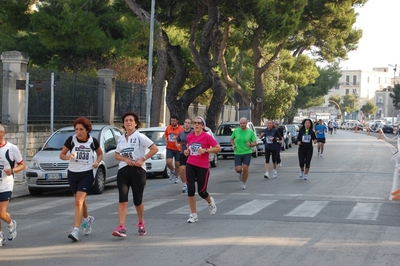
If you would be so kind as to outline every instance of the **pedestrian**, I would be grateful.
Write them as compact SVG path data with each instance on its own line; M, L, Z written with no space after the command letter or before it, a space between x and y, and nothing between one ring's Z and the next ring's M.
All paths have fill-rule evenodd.
M282 167L282 165L280 153L282 148L281 149L282 142L285 147L285 140L281 140L277 141L277 150L276 159L277 165L278 167ZM284 135L283 128L281 127L279 127L279 123L278 120L275 120L274 125L277 130L282 137L282 139Z
M194 120L194 133L187 136L187 148L184 153L188 157L186 165L186 180L188 187L188 201L191 213L187 222L190 223L194 223L198 221L198 216L197 214L195 193L196 187L195 183L197 183L197 190L200 197L207 201L210 214L213 215L216 213L217 209L214 198L207 192L207 189L210 172L209 167L209 153L217 153L221 151L221 149L217 141L210 135L206 133L206 123L203 117L197 116Z
M334 123L331 119L328 124L328 126L329 134L332 135L334 127Z
M277 151L280 147L279 141L282 141L282 137L279 133L277 129L273 127L273 123L272 119L267 121L267 126L261 134L261 136L265 136L265 169L266 171L264 175L264 178L268 179L269 177L269 167L270 157L272 157L273 169L273 179L277 178L277 165L276 161Z
M75 242L79 241L79 234L82 218L83 220L84 235L89 235L92 231L92 227L94 220L94 216L89 216L86 201L87 194L93 186L95 180L94 177L93 169L98 168L103 158L103 153L98 140L90 135L92 128L91 122L86 117L80 117L73 122L75 134L67 138L59 156L60 160L69 160L69 164L67 174L69 185L75 199L74 204L75 215L74 216L74 227L72 231L68 236L71 240Z
M315 133L312 128L314 123L309 119L304 119L302 122L302 126L300 130L297 138L298 150L298 154L300 169L299 177L307 181L311 161L313 153L313 147L312 144L317 142Z
M186 118L184 124L184 130L180 132L178 136L176 145L181 148L181 154L179 155L180 169L179 171L182 182L184 184L182 188L182 193L186 193L187 191L186 176L186 170L185 172L186 166L187 157L184 153L184 152L187 148L187 136L193 132L192 123L192 119L190 118Z
M8 234L7 239L11 241L16 238L17 234L17 225L16 221L12 219L11 215L7 211L8 206L11 199L12 192L14 187L14 183L15 173L22 171L25 167L24 161L19 150L17 146L9 142L5 138L6 133L4 126L0 124L0 159L1 157L0 166L1 171L0 182L0 219L7 224ZM3 234L0 220L0 245L1 247L5 241L5 238Z
M126 219L128 204L128 199L129 189L132 188L133 199L138 219L138 235L146 235L147 231L145 226L144 215L143 193L146 183L146 168L145 161L158 152L158 147L145 135L139 132L138 129L141 125L138 114L134 112L127 112L122 117L122 121L125 134L119 138L115 154L115 158L120 161L119 163L117 177L117 184L119 195L118 214L119 224L112 233L113 236L122 237L126 237ZM146 148L150 149L146 155Z
M319 119L318 123L315 127L316 139L317 137L318 150L317 157L323 157L324 147L324 145L326 141L325 133L327 133L327 128L323 122L323 120L321 119Z
M252 155L252 147L257 147L257 141L255 133L247 127L247 122L248 124L247 118L243 117L239 119L240 127L235 129L232 133L230 140L234 153L234 160L235 170L239 175L239 180L242 181L242 189L245 190L246 188L246 184L248 176L249 167Z
M167 144L166 147L166 162L167 166L170 170L171 174L170 175L170 180L174 179L176 185L179 181L178 176L179 178L179 173L180 159L179 157L181 152L180 148L178 148L176 144L179 133L184 130L182 126L179 125L179 121L177 115L172 115L170 119L170 125L166 129L164 135Z

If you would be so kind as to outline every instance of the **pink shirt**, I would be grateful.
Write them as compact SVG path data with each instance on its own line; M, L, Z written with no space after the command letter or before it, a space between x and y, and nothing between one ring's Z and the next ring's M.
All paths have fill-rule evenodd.
M190 154L187 160L187 163L196 166L203 168L209 168L209 153L200 154L198 153L198 149L202 148L206 149L218 145L217 141L211 136L205 132L204 131L198 136L197 137L193 131L193 133L188 135L187 138L187 145L189 149Z

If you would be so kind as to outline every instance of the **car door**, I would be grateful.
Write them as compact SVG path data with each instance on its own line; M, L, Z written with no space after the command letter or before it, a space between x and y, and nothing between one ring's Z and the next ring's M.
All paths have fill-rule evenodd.
M115 129L110 129L112 128L108 127L103 130L102 139L102 140L104 144L104 149L103 160L106 166L106 178L108 179L110 178L115 179L117 174L119 161L118 162L115 158L115 152L117 143L117 139L122 135L122 133ZM120 134L117 138L116 134Z

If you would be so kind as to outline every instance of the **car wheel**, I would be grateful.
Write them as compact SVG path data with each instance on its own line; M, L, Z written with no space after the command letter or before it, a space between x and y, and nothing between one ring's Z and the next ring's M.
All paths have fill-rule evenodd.
M168 168L166 165L165 168L163 172L161 174L163 179L164 178L169 178Z
M217 162L218 158L217 160L217 155L215 155L214 154L213 159L210 163L211 167L215 168L216 166L217 168Z
M29 191L32 196L37 196L42 195L43 191L41 190L30 188L29 187Z
M104 192L105 186L105 173L103 169L104 168L98 168L96 172L94 185L91 191L94 194L101 194Z

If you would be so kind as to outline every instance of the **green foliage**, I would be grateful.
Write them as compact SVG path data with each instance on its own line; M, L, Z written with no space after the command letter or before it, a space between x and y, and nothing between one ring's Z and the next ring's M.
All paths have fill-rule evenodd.
M396 110L400 110L400 84L395 84L394 88L392 93L391 93L388 95L392 98L393 104Z
M362 106L360 110L365 114L372 115L376 113L377 112L377 108L375 104L371 101L369 101L364 105Z
M333 106L333 107L337 108L337 103L340 107L342 113L346 112L349 113L359 110L358 109L358 98L357 98L352 94L348 94L340 98L340 95L333 95L329 98L330 104L329 102L329 106ZM332 101L336 103L336 104L332 103Z

